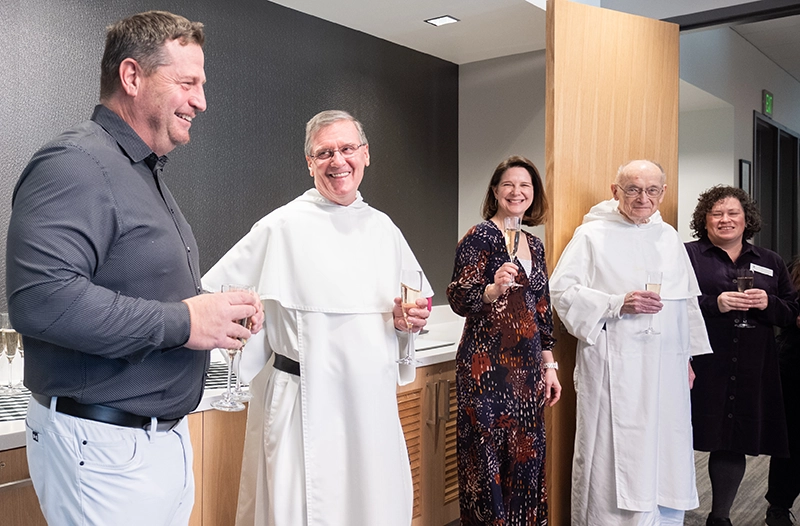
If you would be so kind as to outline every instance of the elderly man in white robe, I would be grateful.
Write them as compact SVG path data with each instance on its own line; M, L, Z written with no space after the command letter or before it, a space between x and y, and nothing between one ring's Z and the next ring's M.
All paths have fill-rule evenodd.
M611 190L614 198L593 206L563 252L550 280L552 304L568 331L578 339L574 379L577 396L577 427L572 478L572 526L683 525L684 510L698 507L695 479L690 408L690 390L693 378L689 356L711 352L697 297L700 293L693 269L677 231L662 220L658 210L666 188L664 171L655 163L638 159L621 166ZM660 293L645 290L648 272L662 272Z
M396 385L414 380L414 367L396 363L408 333L399 300L401 270L422 270L400 231L386 215L368 206L357 192L369 159L369 146L361 124L344 111L324 111L307 123L305 157L316 187L261 219L203 278L204 287L216 291L224 283L254 284L265 308L265 336L249 341L242 355L242 376L246 379L258 370L249 387L254 396L250 404L236 524L267 526L368 525L409 526L412 518L413 492L409 461L397 408ZM408 317L416 333L427 323L427 299L420 298ZM433 295L423 276L423 298Z

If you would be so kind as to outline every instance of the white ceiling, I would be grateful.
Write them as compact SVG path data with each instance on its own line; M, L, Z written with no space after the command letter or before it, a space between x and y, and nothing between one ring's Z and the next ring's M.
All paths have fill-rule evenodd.
M545 45L545 11L523 0L273 0L273 2L460 65L471 62L543 49ZM438 27L428 24L424 20L448 14L461 22Z
M544 5L545 0L271 0L276 3L460 65L477 61L544 49L546 16L545 11L532 4ZM733 26L731 27L800 82L800 15ZM661 0L577 0L587 4L597 5L629 13L661 19L724 8L750 2L739 0L675 0L668 2ZM458 23L437 27L427 24L423 20L448 14L458 19Z
M740 25L731 26L733 30L737 32L788 73L800 82L800 15L786 17Z

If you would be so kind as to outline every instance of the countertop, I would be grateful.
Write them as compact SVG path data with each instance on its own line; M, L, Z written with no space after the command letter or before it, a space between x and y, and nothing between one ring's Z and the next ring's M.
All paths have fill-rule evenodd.
M449 361L454 359L457 345L460 339L464 320L453 313L447 305L433 307L427 328L427 332L418 336L415 341L416 357L421 367ZM0 421L0 451L25 446L25 432L24 411L17 408L20 418L7 421ZM201 402L195 412L208 410L212 401L220 397L225 388L216 387L219 381L209 381L213 388L207 387ZM12 364L12 373L14 377L14 381L18 381L21 368L21 361L18 357ZM219 352L213 352L212 357L212 364L218 364L213 370L220 371L219 365L225 363ZM7 383L8 374L7 363L4 367L0 368L0 378L3 384Z

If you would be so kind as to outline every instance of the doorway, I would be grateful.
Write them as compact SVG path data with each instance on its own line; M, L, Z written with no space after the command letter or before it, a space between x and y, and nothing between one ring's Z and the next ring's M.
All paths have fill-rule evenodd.
M800 247L800 227L798 216L800 209L798 201L798 187L800 183L800 139L796 133L777 123L760 113L754 111L754 164L753 168L754 180L753 195L762 217L762 230L753 238L756 245L773 250L779 254L787 264L797 255Z

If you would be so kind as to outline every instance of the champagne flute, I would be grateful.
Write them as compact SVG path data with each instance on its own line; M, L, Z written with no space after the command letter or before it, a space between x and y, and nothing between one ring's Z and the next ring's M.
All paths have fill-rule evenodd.
M648 271L645 286L645 290L660 294L662 279L662 271ZM655 314L650 315L648 327L643 332L646 334L651 334L656 335L661 333L653 327L653 319Z
M19 355L21 361L22 359L24 364L24 352L23 339L21 334L17 333L17 352ZM24 385L23 380L22 373L19 380L14 386L21 389ZM24 371L24 366L21 369L21 371Z
M511 261L513 263L518 250L521 233L521 222L520 217L512 216L504 218L504 237L507 251ZM513 288L521 287L521 285L512 279L507 286Z
M408 310L412 308L416 308L416 300L421 297L422 281L422 272L418 270L404 270L401 270L401 281L400 292L402 312L406 323L408 335L407 340L406 353L404 357L397 360L397 364L417 366L419 363L415 358L415 351L413 339L413 328L408 319Z
M13 385L13 375L12 364L13 360L16 355L18 346L19 335L12 327L7 313L0 313L0 341L2 341L3 350L8 360L8 383L2 390L2 394L12 395L18 394L22 391Z
M237 349L225 349L228 355L227 366L228 364L227 375L226 392L222 395L221 399L213 401L210 405L216 409L230 412L241 411L245 409L245 405L236 400L232 391L232 372L234 359L239 350ZM238 291L248 291L253 292L254 288L250 286L236 285L222 285L221 292ZM241 325L247 327L249 318L243 318L237 321ZM244 345L247 340L240 339Z
M240 367L243 354L243 349L240 349L236 354L234 364L236 381L235 383L235 387L232 392L234 399L240 402L250 401L253 397L249 390L244 390L243 385L241 380Z
M754 275L752 270L745 268L737 269L737 277L736 279L738 292L743 292L753 287L754 279ZM735 323L735 327L740 328L755 328L755 326L747 321L747 310L742 312L741 322Z

